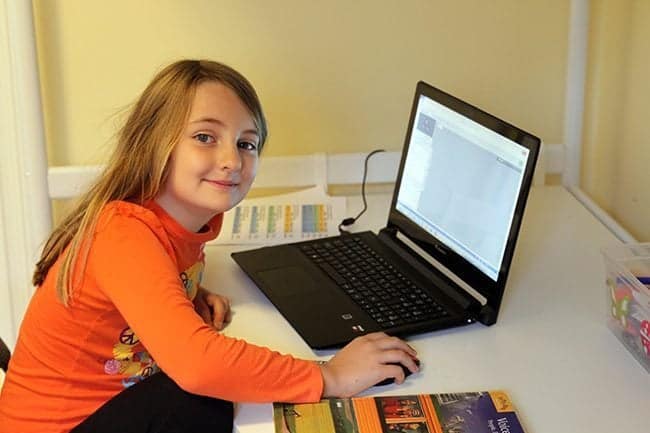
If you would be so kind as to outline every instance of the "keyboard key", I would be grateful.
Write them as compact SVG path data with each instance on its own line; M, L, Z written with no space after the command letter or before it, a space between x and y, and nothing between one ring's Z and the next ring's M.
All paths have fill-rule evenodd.
M314 242L300 246L300 250L313 262L319 266L328 275L371 317L384 329L409 323L445 317L449 314L428 295L426 291L416 285L362 241L359 237L347 236L338 239Z
M345 279L330 265L326 263L321 263L320 266L325 272L327 274L337 282L337 284L341 285L346 283L346 279Z

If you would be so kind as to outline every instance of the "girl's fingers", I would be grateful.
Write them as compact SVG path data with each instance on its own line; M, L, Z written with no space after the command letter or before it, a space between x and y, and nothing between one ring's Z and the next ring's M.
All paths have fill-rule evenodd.
M206 323L211 324L212 322L212 315L209 307L205 301L202 297L197 297L194 302L195 310Z
M404 341L396 337L391 337L383 333L377 333L375 334L369 334L365 337L369 337L371 341L373 341L377 348L384 351L394 349L398 349L407 353L413 357L417 357L417 352L409 345Z
M219 295L213 294L209 294L206 299L208 303L212 308L213 317L212 320L213 325L218 329L222 329L224 324L229 322L230 314L230 302L228 298Z
M409 354L401 350L397 349L387 350L381 352L378 357L378 364L394 364L398 363L403 365L411 371L414 372L418 370L415 359L416 359Z

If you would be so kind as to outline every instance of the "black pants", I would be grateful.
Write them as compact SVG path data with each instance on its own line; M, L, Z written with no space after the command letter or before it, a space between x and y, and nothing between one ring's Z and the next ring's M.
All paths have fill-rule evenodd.
M196 432L231 433L233 428L233 403L225 401L191 394L183 390L164 373L159 372L143 381L124 390L106 403L79 425L73 429L71 433L104 432L137 433L191 433Z

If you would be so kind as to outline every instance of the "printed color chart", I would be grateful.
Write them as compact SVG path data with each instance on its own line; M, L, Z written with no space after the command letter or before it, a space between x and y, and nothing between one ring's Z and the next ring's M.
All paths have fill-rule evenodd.
M301 193L257 199L246 200L230 211L225 213L221 232L219 236L213 243L224 244L266 244L291 242L329 236L338 234L338 224L345 216L345 197L330 197L316 189L311 189Z

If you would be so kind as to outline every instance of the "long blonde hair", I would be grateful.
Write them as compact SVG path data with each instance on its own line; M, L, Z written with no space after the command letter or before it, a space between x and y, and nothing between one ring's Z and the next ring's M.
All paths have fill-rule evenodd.
M214 81L224 84L235 92L251 113L260 138L259 148L260 152L268 134L266 122L257 94L246 78L231 68L218 62L202 60L181 60L168 66L157 74L137 100L117 136L117 146L102 174L96 182L79 200L76 206L51 234L46 243L31 280L35 286L40 286L51 268L60 256L64 255L56 280L57 296L67 306L72 298L75 282L72 277L77 273L77 267L84 271L96 221L101 210L110 201L123 200L141 204L157 195L166 178L168 160L185 127L197 86L205 81Z

